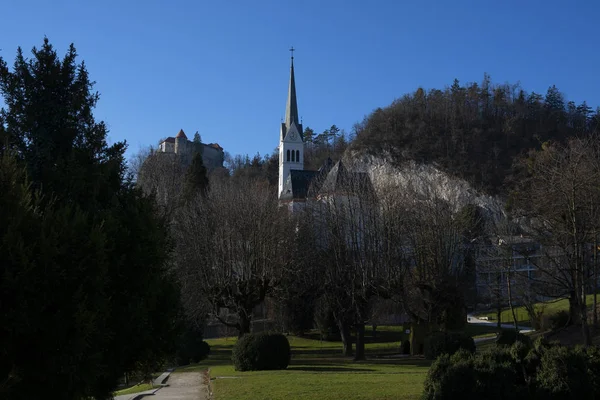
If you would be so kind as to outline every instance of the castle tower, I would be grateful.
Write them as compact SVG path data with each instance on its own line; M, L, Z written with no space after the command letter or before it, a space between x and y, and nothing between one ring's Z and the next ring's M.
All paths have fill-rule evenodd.
M175 138L174 152L178 154L181 154L185 152L187 147L187 141L188 141L187 137L182 129L181 129Z
M292 52L287 104L286 106L285 121L281 124L280 131L279 156L279 176L278 195L281 199L284 184L289 175L291 170L304 170L304 153L303 130L298 117L298 110L295 85L293 47L289 50Z

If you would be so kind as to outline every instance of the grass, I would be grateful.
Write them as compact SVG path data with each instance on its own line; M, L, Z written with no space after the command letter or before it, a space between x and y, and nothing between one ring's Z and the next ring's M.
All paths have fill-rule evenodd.
M198 364L179 369L175 372L197 371L209 368L216 400L304 399L321 399L325 400L342 399L419 399L430 362L421 358L385 359L381 357L381 343L369 343L366 347L369 355L379 354L379 358L375 358L362 362L354 362L350 359L341 356L341 342L322 342L317 340L290 336L289 340L292 347L292 362L286 370L241 372L235 371L231 363L231 350L237 339L229 338L206 340L211 346L211 354L208 359Z
M330 342L320 341L316 333L303 337L288 336L292 350L292 359L290 365L286 370L241 372L235 371L231 362L231 351L237 338L225 338L206 340L212 346L209 358L198 364L179 369L175 372L210 370L215 400L306 399L340 400L349 399L418 399L421 395L425 378L431 362L422 358L416 357L390 358L391 354L398 353L401 341L408 338L405 326L379 326L375 337L369 328L365 336L367 361L355 362L348 358L341 356L342 346L341 342ZM495 331L495 327L468 324L466 328L467 333L479 337Z
M569 311L569 302L567 298L560 299L536 304L536 310L543 310L543 315L550 316L564 310ZM526 326L530 326L529 315L524 307L515 307L516 318L519 325ZM503 308L501 315L501 323L508 324L513 323L514 319L510 308ZM496 320L497 315L495 310L494 310L477 315L479 317L486 316L491 320L497 321ZM592 304L593 300L593 295L587 295L586 300L588 306Z
M213 389L217 400L282 399L321 399L325 400L344 399L418 399L421 394L429 363L424 360L381 361L381 362L372 361L356 363L338 358L325 360L321 359L321 364L311 360L293 361L287 370L277 371L235 372L232 366L222 366L211 369L211 376L216 378L213 382ZM224 376L237 378L218 378Z
M114 392L114 396L132 394L136 393L153 389L153 386L149 383L142 383L144 384L140 384L136 385Z

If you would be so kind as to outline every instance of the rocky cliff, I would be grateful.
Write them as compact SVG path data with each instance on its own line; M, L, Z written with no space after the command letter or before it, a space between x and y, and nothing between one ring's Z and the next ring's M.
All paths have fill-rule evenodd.
M350 164L357 170L368 173L377 192L381 193L391 190L412 190L423 195L435 196L446 200L458 210L468 204L472 204L479 207L488 220L496 221L505 216L504 203L498 198L480 193L464 180L449 175L430 164L419 164L412 161L406 162L398 166L389 161L385 156L376 157L357 153L347 153L344 158L346 163Z

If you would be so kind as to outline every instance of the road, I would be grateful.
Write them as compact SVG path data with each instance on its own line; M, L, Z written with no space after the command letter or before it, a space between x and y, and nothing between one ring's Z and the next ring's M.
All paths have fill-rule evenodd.
M496 326L496 321L482 320L477 318L471 314L467 314L467 322L473 324L488 325L492 324L492 325ZM481 338L477 338L473 340L476 344L485 341L494 340L494 338L485 337ZM534 331L530 327L519 326L519 331L522 333L526 333ZM514 329L514 324L501 324L501 328L506 329Z
M496 323L495 321L483 320L477 318L473 315L468 313L467 318L468 323L475 324L488 325L493 324L495 327ZM527 333L532 331L531 327L518 326L520 332L523 333ZM501 328L504 329L514 329L514 325L512 324L501 324Z

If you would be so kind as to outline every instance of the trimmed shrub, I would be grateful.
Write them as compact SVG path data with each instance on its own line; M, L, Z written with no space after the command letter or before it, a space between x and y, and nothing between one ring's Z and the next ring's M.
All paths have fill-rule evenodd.
M531 346L531 342L530 338L523 334L512 329L502 329L499 333L496 339L496 345L503 346L512 346L516 342L521 342L528 346Z
M179 366L185 366L190 364L190 358L183 353L178 351L177 355L176 356L176 365Z
M425 382L423 400L466 399L564 399L594 399L600 397L600 350L595 347L573 349L537 340L533 347L518 341L511 347L499 346L490 351L474 355L462 350L451 356L443 354L432 364Z
M471 353L475 353L475 347L474 340L469 336L463 333L435 332L425 339L425 357L429 359L435 359L442 354L447 354L451 355L455 353L460 349L463 349Z
M550 329L554 331L564 328L570 325L571 320L569 312L565 310L562 310L554 314L549 317Z
M179 345L176 356L176 362L178 366L182 366L190 364L191 361L196 363L206 358L210 351L210 347L207 343L203 341L202 334L200 331L193 329L188 329L180 336Z
M192 358L193 362L197 363L202 360L203 360L209 355L210 351L210 346L207 342L203 341L202 341L196 345L198 346L195 346L191 355L191 360Z
M239 339L233 348L232 358L236 372L237 371L270 370L278 370L287 368L290 360L291 352L290 346L286 337L282 334L262 332L264 333L250 333L245 335Z

